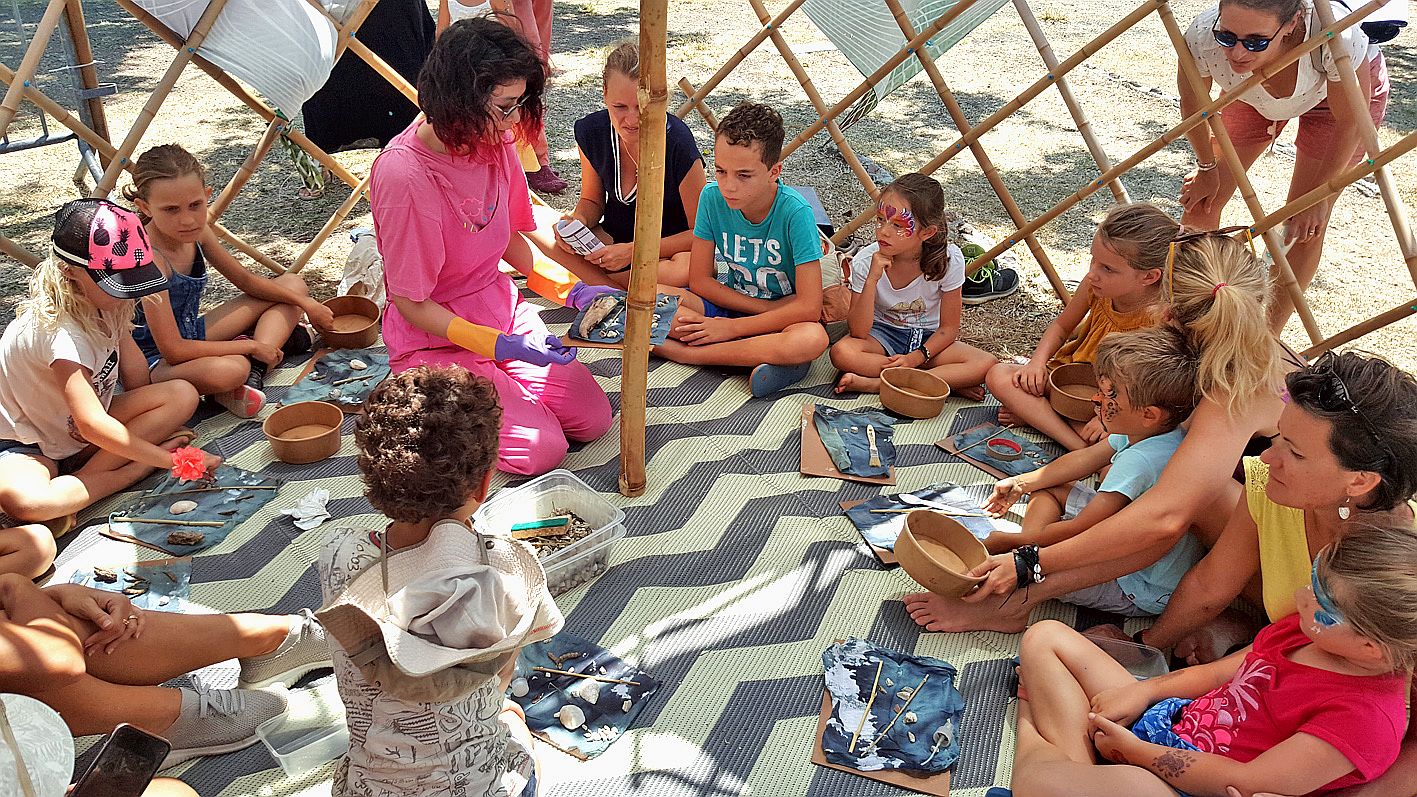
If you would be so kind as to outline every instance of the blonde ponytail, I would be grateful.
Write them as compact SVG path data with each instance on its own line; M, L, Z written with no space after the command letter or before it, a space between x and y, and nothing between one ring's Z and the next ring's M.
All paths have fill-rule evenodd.
M76 325L86 333L97 336L110 337L131 327L135 313L135 302L125 301L115 310L107 314L102 313L73 282L66 265L53 256L40 263L31 275L29 283L29 297L22 302L17 315L28 313L34 323L47 332L51 332L66 321Z
M1272 284L1267 270L1244 243L1224 236L1208 235L1176 244L1174 258L1163 288L1173 318L1180 324L1200 358L1197 385L1202 396L1223 406L1231 416L1243 415L1254 401L1264 395L1279 392L1280 372L1276 346L1267 324Z

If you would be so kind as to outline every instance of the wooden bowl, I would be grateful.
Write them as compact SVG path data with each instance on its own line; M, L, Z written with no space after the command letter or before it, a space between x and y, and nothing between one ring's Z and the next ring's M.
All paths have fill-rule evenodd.
M1092 420L1095 416L1093 398L1097 391L1097 381L1092 363L1069 363L1055 368L1049 375L1049 400L1053 409L1061 415L1074 421L1085 422Z
M327 458L336 453L340 446L340 431L345 413L335 404L321 401L305 401L281 407L264 420L263 430L277 458L289 464L307 464Z
M962 597L984 580L968 576L969 571L986 560L988 553L983 544L961 524L942 513L923 509L910 512L895 545L894 552L901 566L912 578L932 592L947 597Z
M933 418L940 414L950 393L950 387L947 382L924 370L902 367L885 368L881 374L880 396L884 406L895 413L917 419Z
M380 312L378 305L367 297L347 295L333 298L324 302L334 315L332 330L322 333L326 346L337 349L364 348L374 345L378 340Z

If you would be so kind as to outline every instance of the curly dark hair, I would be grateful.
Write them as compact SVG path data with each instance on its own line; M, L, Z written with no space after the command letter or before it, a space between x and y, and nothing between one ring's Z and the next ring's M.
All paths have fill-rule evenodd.
M1311 415L1330 422L1329 447L1344 470L1375 472L1381 479L1362 508L1374 511L1387 511L1417 494L1417 379L1378 356L1364 353L1346 352L1340 355L1326 354L1310 366L1287 374L1286 382L1291 402Z
M516 31L492 19L480 17L457 21L439 36L418 77L419 104L440 140L453 153L466 156L475 154L481 146L494 145L499 142L491 102L492 92L500 85L520 79L527 82L516 133L523 140L529 140L541 125L544 111L543 100L547 77L546 66L529 43Z
M736 106L721 120L716 135L732 146L749 146L760 142L762 160L770 168L780 161L785 135L785 131L781 115L769 105L745 102Z
M364 477L367 497L376 509L393 520L411 523L446 516L463 504L497 462L502 412L493 383L458 366L419 366L388 378L371 393L365 405L365 414L356 423L355 438L359 450L358 463Z

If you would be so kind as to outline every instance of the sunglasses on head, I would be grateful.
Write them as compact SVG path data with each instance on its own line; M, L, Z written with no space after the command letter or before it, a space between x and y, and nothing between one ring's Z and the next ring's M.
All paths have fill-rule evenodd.
M1251 228L1247 225L1235 225L1215 230L1204 230L1181 233L1171 239L1164 271L1167 279L1167 286L1168 296L1174 298L1174 264L1177 248L1185 243L1213 236L1227 237L1234 233L1243 231L1251 252L1255 255L1255 250Z
M1318 607L1313 614L1315 622L1324 627L1334 627L1345 622L1344 616L1336 606L1331 595L1320 578L1318 572L1318 559L1315 559L1311 573L1311 589Z
M1395 462L1395 458L1391 450L1372 422L1363 414L1353 399L1346 385L1335 369L1338 356L1331 350L1321 355L1307 370L1312 374L1323 377L1324 381L1315 399L1319 407L1327 412L1347 411L1356 417L1365 430L1377 445L1380 451L1385 458L1383 464Z
M1217 19L1216 26L1213 26L1212 33L1215 40L1220 46L1229 49L1239 44L1247 51L1256 53L1265 51L1283 28L1283 26L1272 35L1265 37L1252 36L1241 38L1232 32L1219 28Z

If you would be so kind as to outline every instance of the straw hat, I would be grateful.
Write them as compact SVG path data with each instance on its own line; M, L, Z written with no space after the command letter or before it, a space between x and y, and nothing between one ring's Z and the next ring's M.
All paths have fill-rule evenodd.
M545 575L532 548L526 543L482 533L458 521L446 520L436 523L422 544L385 553L378 568L369 568L352 580L339 597L316 613L326 630L337 640L366 678L398 698L423 702L442 702L467 694L498 675L523 646L549 638L562 628L563 618L546 588Z

